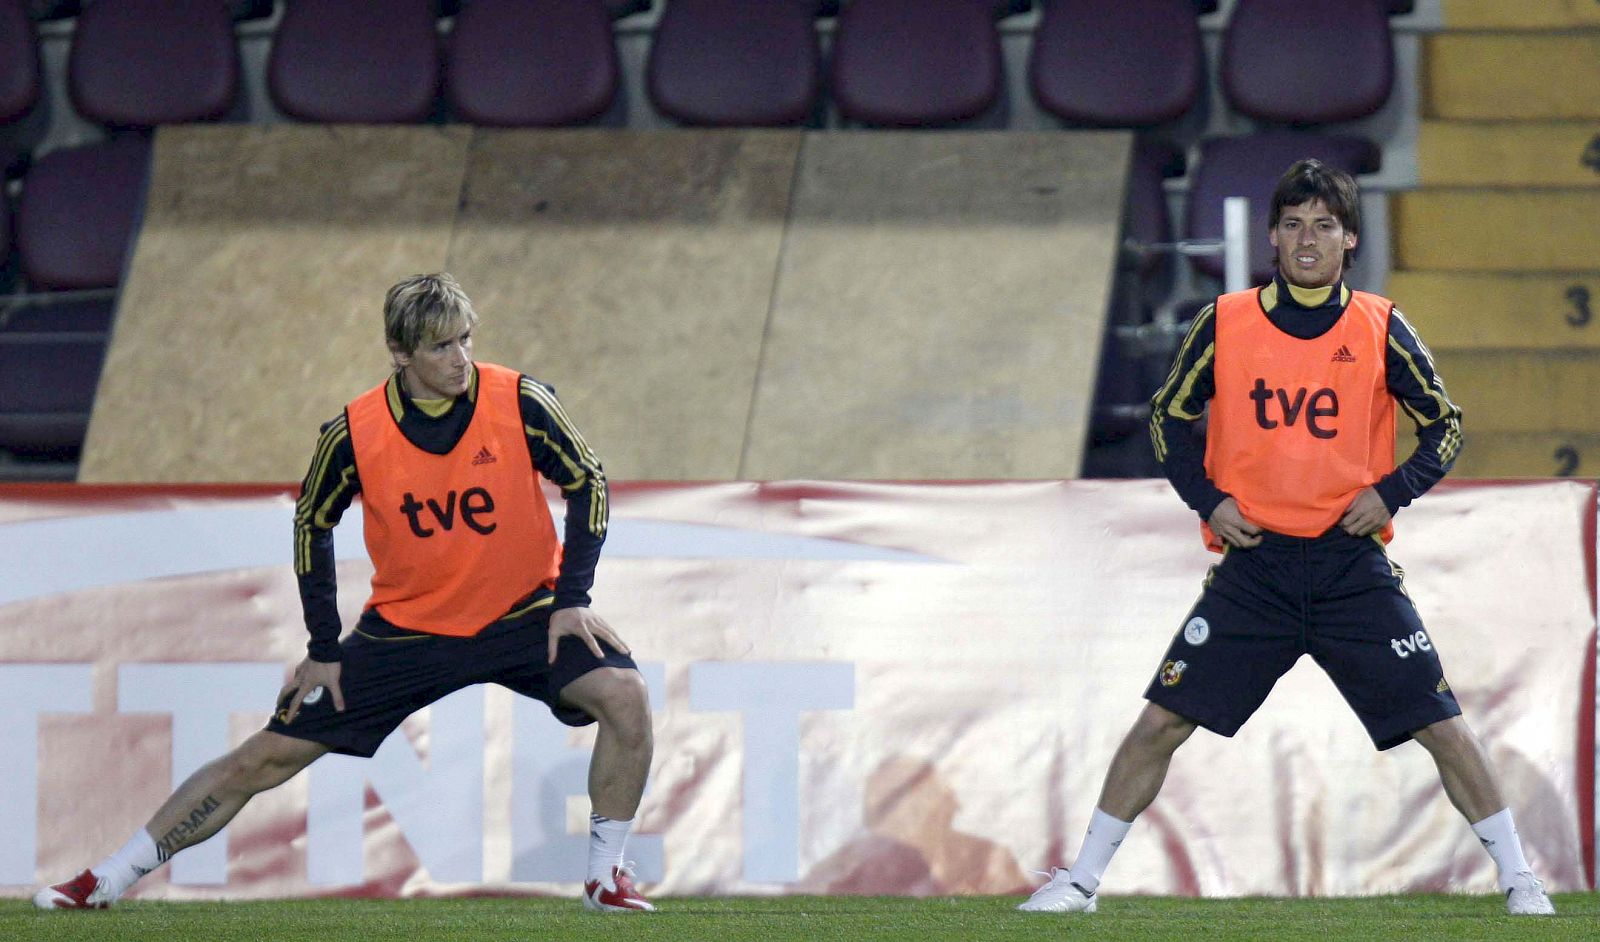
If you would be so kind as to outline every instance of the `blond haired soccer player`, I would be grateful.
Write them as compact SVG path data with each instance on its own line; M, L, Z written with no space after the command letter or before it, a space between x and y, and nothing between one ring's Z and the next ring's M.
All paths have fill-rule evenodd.
M634 887L622 850L646 780L652 753L652 729L646 690L626 644L590 606L589 592L607 527L607 484L601 465L548 386L513 370L472 359L472 337L478 316L458 283L446 273L408 277L387 291L384 330L395 371L324 425L296 507L293 554L310 642L267 727L189 777L121 849L71 880L39 890L34 902L45 909L105 908L173 855L216 834L254 795L284 782L329 751L368 758L410 713L471 684L496 683L543 702L566 725L599 724L590 770L591 841L583 904L591 910L628 913L654 910ZM334 527L357 494L361 493L366 543L375 568L369 598L357 625L343 640L335 598ZM537 478L541 475L560 487L566 499L565 543L558 538Z
M1347 287L1342 279L1360 233L1358 191L1351 176L1310 159L1294 163L1279 180L1270 205L1269 239L1276 252L1278 274L1264 287L1222 295L1195 318L1165 383L1152 400L1151 432L1157 458L1181 498L1200 515L1207 546L1222 554L1144 694L1149 701L1113 758L1079 854L1070 869L1058 869L1019 909L1036 912L1094 912L1102 874L1136 817L1155 799L1175 752L1199 726L1232 737L1300 656L1309 653L1329 675L1381 751L1414 739L1433 756L1445 791L1494 860L1510 914L1552 914L1553 906L1525 859L1512 815L1481 745L1464 720L1437 653L1402 585L1402 573L1385 555L1395 513L1434 485L1453 465L1460 443L1459 410L1448 398L1427 349L1392 301ZM1418 448L1404 464L1394 466L1396 405L1417 422ZM1208 411L1203 443L1194 424Z

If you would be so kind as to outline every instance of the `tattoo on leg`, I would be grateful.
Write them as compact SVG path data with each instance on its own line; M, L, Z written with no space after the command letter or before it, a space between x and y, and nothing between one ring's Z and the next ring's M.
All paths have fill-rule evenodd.
M188 819L181 821L156 842L158 860L164 862L186 846L190 837L199 831L212 814L220 807L220 803L212 796L208 796L190 812Z

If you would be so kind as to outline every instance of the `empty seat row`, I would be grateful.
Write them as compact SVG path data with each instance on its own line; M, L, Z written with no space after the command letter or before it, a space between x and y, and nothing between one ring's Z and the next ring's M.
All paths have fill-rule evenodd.
M605 112L617 94L620 76L610 12L600 0L472 0L463 4L448 35L440 39L435 0L291 0L277 23L267 68L268 92L282 114L305 121L422 122L439 115L441 89L452 118L480 124L538 126L583 123ZM648 95L663 114L690 125L796 125L816 117L825 72L811 1L669 0L658 20L647 68ZM1004 87L1000 41L989 0L850 0L837 17L826 81L844 119L867 125L912 126L958 123L990 109ZM1042 107L1070 121L1124 125L1168 121L1192 108L1203 86L1203 63L1194 0L1043 0L1028 69L1032 94ZM73 102L83 112L82 84L108 72L125 86L107 122L137 125L222 118L238 96L238 53L227 8L216 0L95 0L78 17L68 71ZM1341 56L1339 22L1364 17L1386 32L1384 0L1309 6L1294 0L1238 0L1226 29L1224 61L1249 63L1224 75L1224 87L1243 115L1269 121L1338 120L1318 113L1320 60ZM3 59L0 98L27 102L38 98L37 52L19 48L19 57ZM15 48L31 37L22 0L4 0L5 16L23 21L0 39ZM1344 69L1341 75L1370 89L1386 88L1393 63L1384 58L1382 70ZM1287 84L1268 81L1266 71L1294 73ZM1307 45L1274 45L1310 33ZM1255 57L1250 46L1270 48L1275 54Z
M1152 129L1193 108L1203 88L1201 43L1192 0L1044 0L1028 69L1037 102L1070 125ZM123 131L224 117L238 95L241 65L226 8L215 0L95 0L79 17L69 60L68 86L75 109L87 118ZM748 0L671 0L660 20L646 78L662 109L690 124L744 125L801 123L812 110L820 81L820 57L809 3L753 3ZM1219 75L1228 104L1245 116L1290 129L1349 120L1377 111L1393 88L1393 48L1380 0L1311 6L1296 0L1237 0L1224 36ZM615 47L600 0L469 0L457 15L448 50L451 104L469 120L488 125L563 124L587 120L607 108L618 79ZM361 122L423 120L433 111L441 59L432 0L293 0L285 10L268 67L268 86L285 111L307 120ZM999 92L1001 56L986 2L975 0L851 0L840 13L833 58L834 91L842 109L870 124L938 125L979 114ZM83 188L57 181L95 175L118 182L143 171L134 148L89 147L48 156L30 175L18 215L63 216L59 204ZM37 57L21 0L0 0L0 64L0 123L25 113L39 94ZM116 271L103 261L75 277L35 239L23 239L23 270L36 285L97 287ZM1278 137L1286 148L1315 146L1352 170L1372 169L1373 148L1357 139ZM1227 178L1255 178L1250 147L1221 141L1201 145L1201 173L1244 163ZM1220 230L1220 209L1206 203L1191 218L1191 231ZM1199 262L1206 274L1220 274L1218 261Z

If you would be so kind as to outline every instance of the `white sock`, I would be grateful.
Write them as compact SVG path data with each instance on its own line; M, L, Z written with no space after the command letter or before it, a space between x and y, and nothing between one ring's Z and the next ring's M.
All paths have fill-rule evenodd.
M1096 808L1093 814L1078 855L1069 872L1071 881L1092 894L1097 889L1112 857L1131 827L1132 822L1121 821Z
M101 882L106 891L112 894L113 898L120 897L140 878L162 864L155 842L144 829L140 828L120 849L90 869Z
M1510 809L1506 808L1472 825L1472 829L1494 861L1499 870L1498 879L1502 890L1510 888L1512 877L1518 872L1531 870L1526 859Z
M591 813L590 820L590 837L588 871L587 880L598 880L607 888L614 889L613 868L622 866L626 839L632 824L631 820L620 821Z

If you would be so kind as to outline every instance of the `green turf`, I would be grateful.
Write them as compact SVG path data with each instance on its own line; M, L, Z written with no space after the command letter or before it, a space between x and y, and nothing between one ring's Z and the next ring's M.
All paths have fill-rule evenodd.
M655 916L600 916L583 913L575 900L508 898L425 900L311 900L223 903L129 902L107 912L38 913L24 900L0 900L0 940L95 940L99 942L221 942L271 940L330 942L521 940L708 942L818 940L931 942L935 940L1161 940L1317 940L1321 942L1392 940L1592 940L1600 937L1600 899L1593 893L1557 896L1557 917L1507 917L1498 899L1490 896L1418 896L1347 899L1243 899L1209 900L1139 897L1103 898L1099 914L1064 916L1017 913L1014 898L968 897L923 899L812 897L663 899Z

